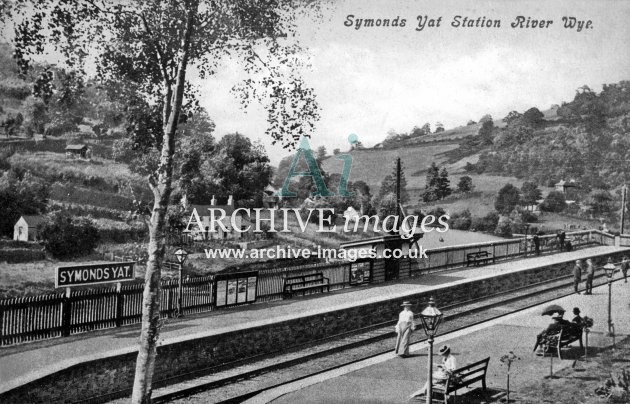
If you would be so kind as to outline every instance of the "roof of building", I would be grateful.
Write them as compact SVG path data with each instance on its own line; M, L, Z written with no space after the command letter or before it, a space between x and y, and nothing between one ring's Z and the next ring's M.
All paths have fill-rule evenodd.
M87 148L87 145L83 144L75 144L71 145L67 145L65 149L66 150L82 150Z
M44 220L43 216L35 215L23 215L20 217L24 218L25 222L27 223L29 227L35 227L37 226L44 221Z
M195 209L200 217L209 216L209 209L221 209L225 212L226 216L231 215L235 210L235 206L225 205L205 205L191 204L186 212L192 213L193 209Z

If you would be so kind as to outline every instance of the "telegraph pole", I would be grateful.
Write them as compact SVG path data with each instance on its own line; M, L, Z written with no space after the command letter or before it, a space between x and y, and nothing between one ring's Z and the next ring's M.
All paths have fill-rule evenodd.
M620 233L620 234L624 234L625 215L626 205L626 200L627 188L625 184L622 188L622 197L621 212Z
M397 158L396 173L396 201L397 209L399 208L401 201L401 161L400 157Z

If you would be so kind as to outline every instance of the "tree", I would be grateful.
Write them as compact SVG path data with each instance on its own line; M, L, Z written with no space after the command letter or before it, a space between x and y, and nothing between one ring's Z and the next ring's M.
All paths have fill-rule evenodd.
M197 183L200 187L197 194L193 193L189 196L190 200L200 203L210 200L213 195L232 195L239 205L244 206L258 207L262 206L262 192L270 184L273 173L268 156L261 144L252 143L250 139L237 133L226 135L217 143L216 148L207 159L201 161L200 168L200 177Z
M333 155L337 155L340 154L340 150L339 148L335 148L334 150L333 148Z
M316 160L318 163L319 165L325 159L327 155L327 151L325 147L326 146L321 146L317 148L316 155Z
M522 116L521 114L514 110L509 113L508 114L503 120L507 125L511 125L516 122L520 121L520 119Z
M439 199L439 193L438 189L440 172L439 168L434 161L429 168L427 172L426 178L425 191L422 195L422 202L431 202Z
M25 126L27 131L31 133L44 133L45 126L49 121L46 105L42 100L31 96L26 99L23 104L25 115Z
M99 239L98 231L91 221L86 218L73 218L65 213L57 212L50 215L39 230L39 235L46 250L56 258L76 257L88 254L96 247Z
M428 122L424 124L421 129L422 129L425 134L429 134L431 133L431 129L430 122L429 124Z
M531 182L524 182L521 188L522 200L523 204L528 205L533 205L537 203L535 202L543 197L541 191L535 183Z
M469 176L462 176L459 181L457 185L457 188L459 192L464 193L472 192L474 188L474 184L472 182L472 178Z
M28 172L22 174L11 168L0 176L0 206L2 206L2 213L0 216L0 235L12 236L14 225L21 215L33 215L45 213L47 203L49 196L49 186L39 178L33 176Z
M513 185L508 183L503 187L499 190L497 197L495 201L495 209L499 212L504 214L508 214L518 205L520 198L519 190Z
M545 211L552 212L559 212L563 211L566 207L566 202L564 193L557 191L551 191L547 196L541 205L541 209Z
M172 189L173 171L178 125L197 105L196 87L187 78L188 71L194 68L202 80L215 72L220 58L226 54L242 63L249 77L234 89L245 107L252 101L262 102L267 110L267 135L287 148L295 147L301 137L310 135L320 112L313 90L305 85L298 72L302 48L293 35L297 10L305 9L302 2L260 1L245 2L235 1L186 0L181 2L166 2L159 0L121 2L116 0L61 2L34 1L11 4L2 10L10 16L15 29L15 58L22 72L26 72L32 62L32 54L52 49L64 57L66 64L81 70L88 56L95 61L99 78L103 83L124 79L130 89L144 95L149 104L160 110L159 118L161 125L152 147L159 152L159 160L148 178L154 199L150 217L146 220L149 227L148 257L142 308L142 326L132 399L133 403L146 403L150 401L158 335L161 264L165 253L165 219Z
M494 124L492 120L488 120L484 121L481 127L478 132L478 134L481 138L483 146L484 145L491 145L493 142L493 138Z
M525 112L522 117L523 123L530 126L535 127L539 126L544 120L544 115L538 108L532 107Z
M435 134L440 133L445 131L443 124L441 122L437 122L435 125Z
M479 119L479 123L484 124L482 123L488 122L492 122L493 120L492 116L490 114L486 114Z
M445 166L440 170L437 186L438 199L443 199L450 195L452 191L450 187L450 181L448 177L448 173Z

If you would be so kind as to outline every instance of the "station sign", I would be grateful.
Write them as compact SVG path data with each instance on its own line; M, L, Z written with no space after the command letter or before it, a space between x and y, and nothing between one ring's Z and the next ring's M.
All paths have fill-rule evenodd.
M134 262L117 262L111 263L71 266L67 267L57 267L55 274L55 288L78 286L111 283L134 280L135 278L135 269Z

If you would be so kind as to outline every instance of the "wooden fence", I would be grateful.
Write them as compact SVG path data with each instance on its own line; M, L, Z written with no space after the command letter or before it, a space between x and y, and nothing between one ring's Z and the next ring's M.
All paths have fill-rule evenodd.
M417 268L411 272L415 276L425 273L451 268L464 266L467 262L467 254L475 252L486 251L494 256L498 260L535 255L533 236L529 235L526 241L525 237L501 241L496 241L438 248L427 251L427 259L421 259ZM586 230L567 233L566 240L571 240L573 249L595 244L606 245L614 245L614 236L595 230ZM559 244L556 234L539 236L541 254L559 250Z
M37 296L0 300L0 345L7 345L76 334L89 331L123 326L141 322L143 284L122 285L119 289L115 287L71 291L70 296L59 293ZM188 314L213 310L214 306L213 289L213 276L206 276L197 278L185 279L182 284L182 314ZM177 309L179 280L162 281L160 314L163 318L173 315Z

